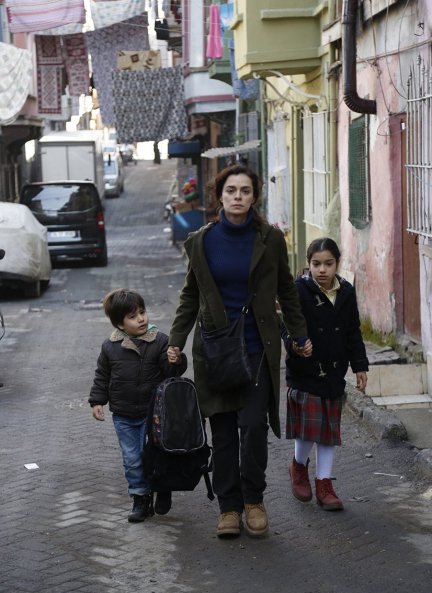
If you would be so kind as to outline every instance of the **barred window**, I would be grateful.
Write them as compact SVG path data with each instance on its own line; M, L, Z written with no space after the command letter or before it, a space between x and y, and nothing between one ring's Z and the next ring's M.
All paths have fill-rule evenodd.
M407 153L406 157L407 181L408 232L432 238L432 165L431 160L432 150L431 145L432 131L432 81L430 77L430 66L426 66L420 57L416 65L411 68L408 84L407 123Z
M327 128L326 123L327 111L313 113L307 113L303 115L304 155L304 210L305 222L313 226L322 227L324 220L324 215L328 200L327 137Z
M369 171L369 144L368 125L369 121L367 115L363 115L351 121L349 129L348 165L349 185L349 220L354 227L358 229L362 229L366 227L370 221Z

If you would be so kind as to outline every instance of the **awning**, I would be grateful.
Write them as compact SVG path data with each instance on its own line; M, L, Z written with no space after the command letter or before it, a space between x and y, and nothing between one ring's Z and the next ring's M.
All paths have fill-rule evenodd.
M210 158L215 158L245 153L254 150L260 150L261 140L252 140L235 146L225 147L218 147L209 149L201 154L201 157Z

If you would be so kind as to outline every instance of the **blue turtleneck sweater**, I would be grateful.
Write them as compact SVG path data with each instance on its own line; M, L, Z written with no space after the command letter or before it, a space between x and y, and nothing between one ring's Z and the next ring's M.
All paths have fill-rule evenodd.
M228 317L232 321L238 318L242 308L247 302L249 295L248 282L253 248L256 232L253 226L252 211L249 211L246 223L238 225L230 223L226 218L222 209L220 215L220 222L212 226L204 236L204 251L212 275L220 292ZM245 320L245 337L248 354L262 352L262 344L254 317L250 308Z

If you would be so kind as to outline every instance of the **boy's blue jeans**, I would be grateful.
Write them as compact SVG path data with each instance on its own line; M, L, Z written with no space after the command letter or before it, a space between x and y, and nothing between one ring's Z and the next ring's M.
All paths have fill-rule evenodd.
M128 486L128 492L130 496L135 495L144 495L150 493L150 487L144 473L142 458L142 451L144 446L146 430L146 418L134 419L113 414L112 418L117 435L122 454L124 471Z

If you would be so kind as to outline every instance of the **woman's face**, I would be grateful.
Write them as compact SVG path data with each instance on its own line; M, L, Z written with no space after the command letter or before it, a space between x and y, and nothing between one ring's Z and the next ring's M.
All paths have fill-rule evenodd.
M253 188L252 181L248 175L242 174L228 176L222 190L222 194L220 200L222 204L226 218L233 224L241 224L245 222L249 210L251 206L255 201L253 193Z
M317 283L324 288L328 290L332 287L337 268L338 263L333 255L330 251L325 250L320 252L315 252L312 256L309 263L310 272Z

